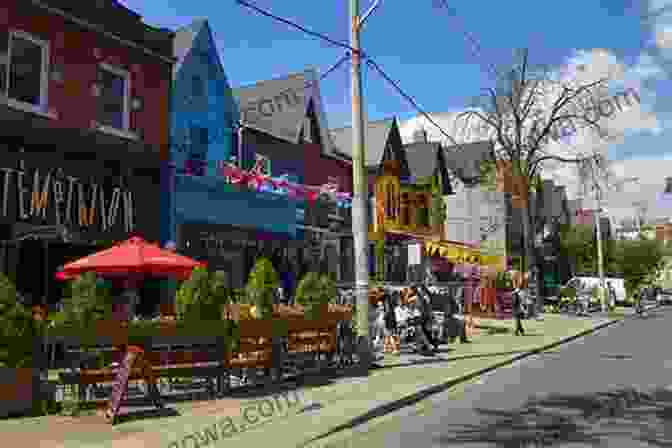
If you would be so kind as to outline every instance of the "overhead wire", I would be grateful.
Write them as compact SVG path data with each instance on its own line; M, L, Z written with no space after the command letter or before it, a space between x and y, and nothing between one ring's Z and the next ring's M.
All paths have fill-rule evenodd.
M344 48L352 52L356 52L356 50L349 45L331 38L321 33L313 31L293 21L276 15L244 0L235 0L239 4L255 11L260 14L286 24L303 32L314 37L321 39L332 44L333 45Z
M477 58L483 58L483 52L482 47L476 38L472 34L468 32L465 26L462 26L462 33L471 43L475 51L474 53ZM457 18L457 12L455 8L448 5L447 0L433 0L440 4L449 14L452 17ZM487 68L491 70L495 77L498 77L498 73L496 67L492 62L487 62Z
M332 44L349 50L350 54L358 52L367 63L376 69L383 78L394 87L397 92L408 101L415 110L429 121L443 135L452 143L462 149L462 145L460 144L449 134L425 111L420 107L414 98L401 89L397 82L391 79L373 59L360 50L357 50L348 45L333 39L321 33L310 30L303 26L258 7L244 0L235 0L239 4L255 11L260 14L286 24L307 34L321 39ZM333 70L328 70L329 74L338 67L334 66ZM343 64L340 60L337 66Z

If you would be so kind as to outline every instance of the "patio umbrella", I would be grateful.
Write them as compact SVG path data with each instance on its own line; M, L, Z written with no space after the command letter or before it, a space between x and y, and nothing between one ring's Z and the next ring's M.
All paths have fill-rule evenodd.
M205 267L205 264L184 256L179 255L169 250L162 249L157 245L150 243L139 237L134 237L113 247L72 262L65 265L61 271L56 276L65 279L72 278L85 272L93 272L102 276L141 275L155 275L175 277L179 279L187 279L195 267Z

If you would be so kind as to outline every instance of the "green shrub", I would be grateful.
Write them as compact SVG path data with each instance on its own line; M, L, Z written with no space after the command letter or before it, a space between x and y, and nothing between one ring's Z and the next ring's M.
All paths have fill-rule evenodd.
M79 276L70 283L68 294L63 300L63 310L57 318L64 322L81 328L85 328L94 325L95 321L100 319L111 318L112 314L112 302L109 289L105 287L99 282L95 273L91 272L87 272Z
M43 325L33 320L31 308L17 302L16 288L6 276L0 273L0 367L19 368L31 367L34 359L33 348L34 337L40 335L43 330Z
M306 317L312 319L318 318L321 309L336 297L337 293L335 282L327 275L320 275L315 272L310 272L303 277L298 286L296 293L296 300L300 305L304 306Z
M257 260L253 269L250 274L245 290L247 301L255 306L257 310L257 316L260 318L269 318L272 316L275 293L280 283L278 275L269 259L262 257Z
M232 295L229 288L226 287L224 274L219 272L211 273L205 268L196 268L193 272L190 278L183 282L176 294L176 311L179 319L189 321L221 320L222 306L232 301Z

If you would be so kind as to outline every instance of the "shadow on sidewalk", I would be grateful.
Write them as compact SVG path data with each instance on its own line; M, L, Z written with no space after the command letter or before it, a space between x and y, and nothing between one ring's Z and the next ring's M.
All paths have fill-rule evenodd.
M626 436L634 441L661 447L670 446L669 429L672 424L672 392L661 388L643 392L630 388L578 395L551 394L539 399L532 399L516 410L476 409L482 421L471 425L451 425L447 422L444 428L445 434L435 437L433 442L438 446L467 447L471 444L481 446L485 443L506 447L539 446L561 446L572 443L603 447L606 441L617 444L612 438Z
M386 369L404 367L411 367L419 365L446 363L460 360L482 358L500 356L517 355L526 352L526 350L520 350L516 351L494 352L477 354L461 355L456 355L448 358L437 356L424 358L422 359L417 359L391 364L380 365L377 369ZM442 350L438 353L444 352Z

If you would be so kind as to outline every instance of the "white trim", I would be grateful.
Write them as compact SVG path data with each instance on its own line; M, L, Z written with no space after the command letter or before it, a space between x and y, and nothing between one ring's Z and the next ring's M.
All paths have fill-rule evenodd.
M103 35L129 47L141 50L148 55L158 58L172 65L175 63L175 58L173 58L161 55L145 47L128 40L123 39L112 33L106 31L100 26L78 18L59 9L46 5L38 0L31 0L33 4L54 14L71 21L85 28Z
M123 128L118 130L129 134L130 135L135 135L130 130L130 116L131 110L130 106L131 78L130 72L121 68L113 66L106 63L102 62L98 64L98 68L107 71L124 79L123 118L122 117ZM99 125L99 130L101 126L111 129L113 127L106 125Z
M46 118L53 119L57 119L59 115L55 112L50 110L43 110L39 107L35 106L31 104L9 98L2 94L0 97L0 102L11 108L24 112L31 113Z
M47 114L48 102L48 90L50 61L49 42L38 38L21 30L13 29L8 30L7 52L6 79L5 92L1 93L13 101L11 106L17 109L42 115ZM40 81L39 104L35 105L12 98L9 94L11 77L10 75L12 63L12 41L14 37L28 41L40 47L41 47L41 60L40 68L41 72Z

